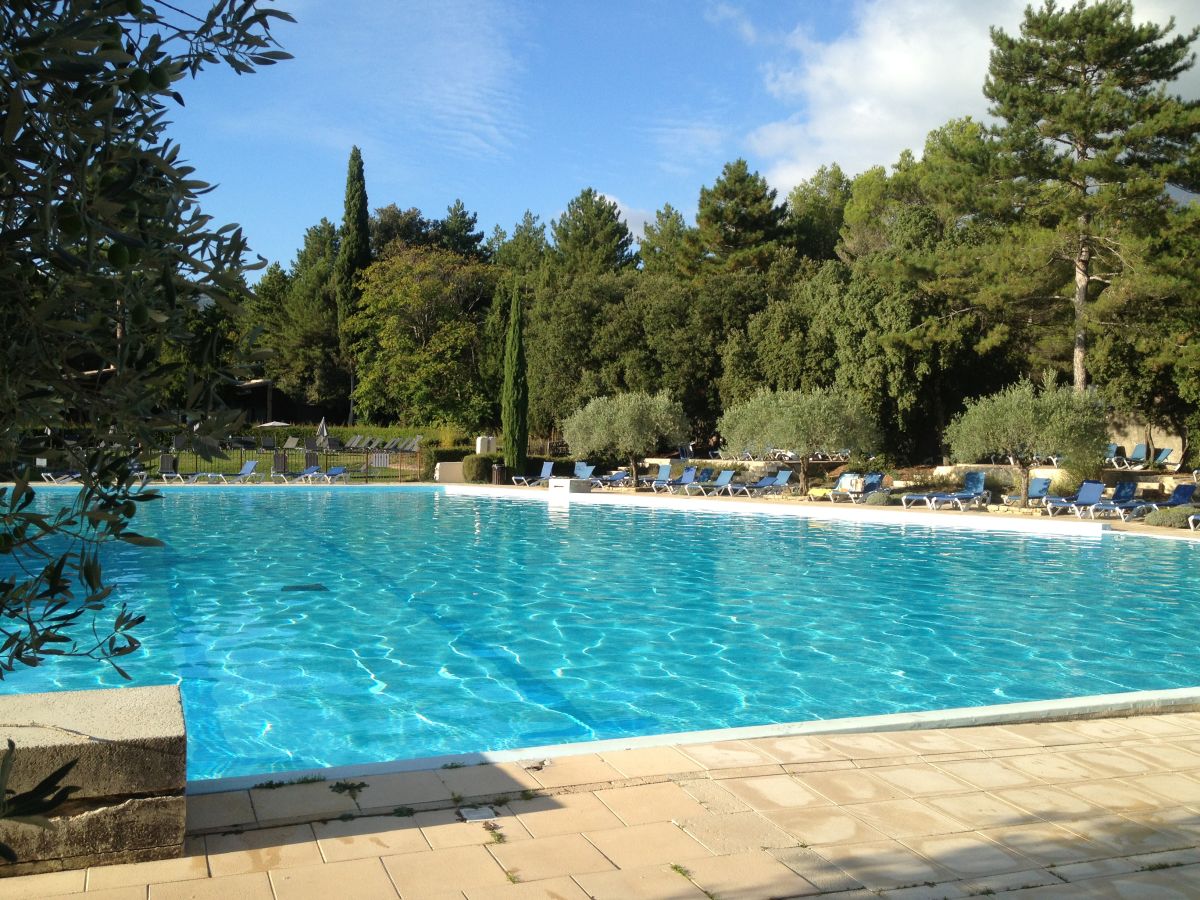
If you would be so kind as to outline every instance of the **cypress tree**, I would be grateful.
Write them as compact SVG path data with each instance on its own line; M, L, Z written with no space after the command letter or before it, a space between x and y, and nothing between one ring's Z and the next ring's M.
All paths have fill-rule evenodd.
M334 285L336 294L338 343L342 364L349 374L351 391L349 422L353 424L353 411L354 369L348 323L359 304L360 292L356 285L359 275L371 262L369 215L363 162L359 147L353 146L350 156L346 186L343 223L339 237L339 246L334 268Z
M501 406L505 467L516 473L523 473L526 465L526 453L528 434L528 392L523 335L522 309L519 283L514 278L505 351L504 379Z

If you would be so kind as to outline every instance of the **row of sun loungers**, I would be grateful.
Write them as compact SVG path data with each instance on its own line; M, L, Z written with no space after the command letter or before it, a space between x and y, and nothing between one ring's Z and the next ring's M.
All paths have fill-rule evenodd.
M262 480L262 474L257 472L257 459L244 462L238 473L229 475L223 473L197 472L184 475L177 470L175 458L170 454L161 454L159 476L164 483L175 481L182 484L218 483L227 484L247 484ZM287 472L286 454L276 454L276 466L272 469L270 480L285 483L333 483L337 481L348 483L348 472L345 466L330 467L328 471L322 470L320 466L312 465L298 472Z

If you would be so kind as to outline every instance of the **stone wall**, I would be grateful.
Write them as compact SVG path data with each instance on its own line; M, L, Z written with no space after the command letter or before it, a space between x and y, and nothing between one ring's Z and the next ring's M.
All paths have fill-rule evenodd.
M186 741L180 694L176 685L103 690L0 696L0 751L11 738L17 747L7 789L18 793L28 790L64 763L77 760L62 784L79 787L65 804L51 814L52 830L0 819L0 840L11 848L19 860L13 865L0 860L0 877L105 864L179 857L182 853L185 822Z

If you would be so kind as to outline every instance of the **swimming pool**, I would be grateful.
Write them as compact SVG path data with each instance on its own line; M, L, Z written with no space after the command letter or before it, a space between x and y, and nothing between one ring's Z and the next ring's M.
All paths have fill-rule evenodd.
M1200 684L1200 594L1190 579L1200 546L1112 534L1099 538L1044 537L804 520L791 517L593 505L549 506L544 499L450 495L437 488L177 488L139 512L138 529L166 540L166 549L143 551L114 546L108 564L120 597L147 614L141 652L122 661L138 684L181 683L189 734L189 778L198 779L646 734L1186 686ZM119 686L122 679L93 662L69 661L15 673L0 684L3 692Z

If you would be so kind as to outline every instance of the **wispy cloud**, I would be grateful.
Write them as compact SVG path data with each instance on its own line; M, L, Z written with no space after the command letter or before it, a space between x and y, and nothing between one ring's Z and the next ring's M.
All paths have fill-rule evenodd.
M705 11L704 16L709 23L716 25L726 25L731 26L741 39L748 44L757 44L760 38L760 34L750 17L743 8L728 2L717 2L709 4Z
M702 168L711 167L714 160L719 159L732 138L731 130L708 117L695 119L681 118L666 118L647 126L645 130L658 154L658 166L665 173L676 176L688 176Z

